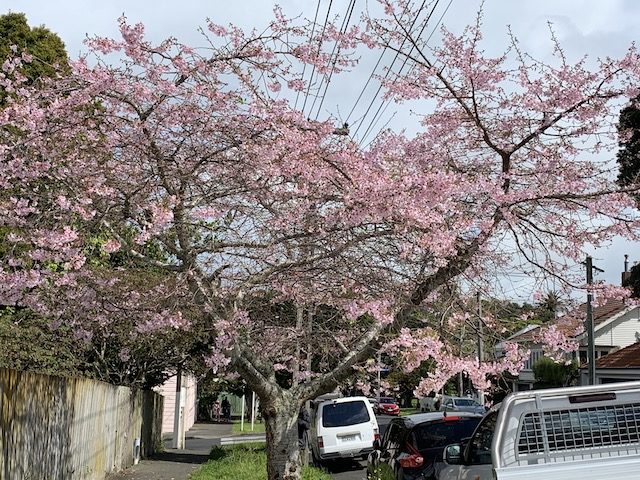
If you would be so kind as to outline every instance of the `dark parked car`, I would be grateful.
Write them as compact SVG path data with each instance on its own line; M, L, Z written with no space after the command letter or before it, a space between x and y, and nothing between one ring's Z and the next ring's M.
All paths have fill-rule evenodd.
M381 397L377 405L376 409L376 413L380 414L395 415L399 415L400 409L396 402L394 398L388 397Z
M460 443L462 439L470 437L482 417L481 415L465 412L450 414L443 412L431 412L400 417L391 421L382 439L374 441L374 451L368 456L367 475L368 479L383 480L431 480L437 478L436 473L444 466L442 459L444 448L451 443Z

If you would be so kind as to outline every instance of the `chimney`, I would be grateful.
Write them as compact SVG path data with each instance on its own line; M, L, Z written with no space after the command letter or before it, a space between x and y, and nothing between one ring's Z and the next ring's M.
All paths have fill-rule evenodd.
M628 254L624 254L624 270L622 273L622 285L625 285L626 281L627 281L631 274L628 269L629 265Z

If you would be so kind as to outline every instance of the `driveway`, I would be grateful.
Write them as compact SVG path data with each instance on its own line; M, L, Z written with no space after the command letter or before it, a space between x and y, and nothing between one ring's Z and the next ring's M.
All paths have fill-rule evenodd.
M327 469L334 480L366 480L366 461L346 460L341 460L327 465ZM381 436L383 435L390 421L393 417L385 415L378 415L377 418Z

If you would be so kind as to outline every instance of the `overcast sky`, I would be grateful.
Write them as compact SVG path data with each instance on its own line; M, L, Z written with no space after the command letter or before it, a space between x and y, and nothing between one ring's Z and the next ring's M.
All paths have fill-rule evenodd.
M171 35L192 46L204 46L197 27L204 26L207 17L220 24L233 23L246 28L263 28L272 16L273 2L266 0L157 0L153 1L141 0L0 0L0 12L25 12L31 25L44 25L61 36L72 58L84 51L83 42L86 35L117 36L117 18L124 13L131 22L144 22L149 37L158 40ZM489 54L500 54L508 41L507 25L511 26L523 49L540 59L548 58L551 52L548 22L552 22L557 36L571 60L587 54L592 57L620 56L638 36L640 21L640 0L486 0L484 7L485 48ZM368 55L356 69L331 84L321 114L326 118L330 116L344 119L364 85L376 59ZM611 247L592 252L596 263L606 271L597 278L619 284L624 252L630 254L631 261L640 260L638 245L630 245L623 241L615 241ZM452 31L459 32L466 25L473 22L480 4L480 0L450 0L441 0L434 15L436 22L444 13L443 24ZM380 129L389 119L392 127L406 127L409 133L418 127L407 112L401 110L391 119L396 107L392 104L372 130ZM278 3L287 14L313 18L318 0L282 0ZM372 99L377 84L366 91L353 116L354 120L361 117ZM344 16L349 0L333 0L331 14ZM319 14L326 15L330 0L322 0ZM367 5L367 0L357 0L356 9L361 12ZM376 0L368 0L368 8L376 9ZM438 43L438 32L432 37L431 44ZM378 108L377 102L370 115Z

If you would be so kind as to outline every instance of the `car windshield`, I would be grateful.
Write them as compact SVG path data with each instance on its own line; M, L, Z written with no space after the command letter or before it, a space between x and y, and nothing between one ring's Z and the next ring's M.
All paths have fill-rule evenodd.
M384 397L380 398L380 403L391 404L395 404L395 400L392 398L387 397Z
M323 406L322 415L322 423L323 427L337 427L353 425L368 422L370 419L366 404L362 401L352 401L348 402L334 403Z
M459 443L461 439L466 438L471 436L480 419L481 418L464 418L454 421L447 421L417 425L412 432L417 450L421 451L434 448L441 448L453 443Z
M458 406L479 406L479 405L475 400L469 399L456 399L454 403Z

